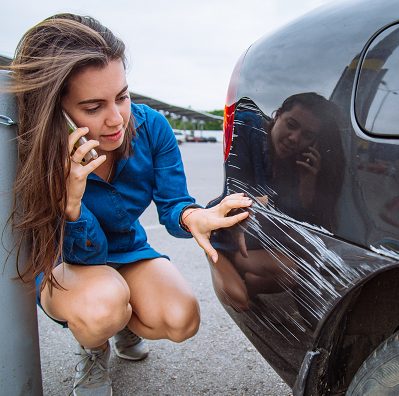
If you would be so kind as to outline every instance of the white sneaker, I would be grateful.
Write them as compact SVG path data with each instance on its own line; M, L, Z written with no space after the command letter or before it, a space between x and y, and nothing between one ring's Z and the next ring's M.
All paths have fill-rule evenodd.
M109 340L106 350L98 349L89 349L80 347L80 352L81 360L76 364L75 371L76 371L72 396L112 396L112 382L109 375L109 363L111 351Z
M114 337L114 341L115 353L121 358L129 360L141 360L147 357L149 353L149 348L145 340L134 333L126 326L126 327L117 333Z

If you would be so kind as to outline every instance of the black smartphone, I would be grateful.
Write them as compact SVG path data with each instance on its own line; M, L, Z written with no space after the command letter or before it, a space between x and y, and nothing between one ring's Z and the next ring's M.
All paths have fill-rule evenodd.
M63 110L63 115L66 120L68 127L69 133L71 133L77 129L78 128L74 122L68 114ZM82 160L82 164L84 165L88 163L92 160L98 158L98 156L97 152L93 149L91 149L85 156ZM88 141L86 137L84 136L83 136L76 142L75 147L78 147L82 145Z

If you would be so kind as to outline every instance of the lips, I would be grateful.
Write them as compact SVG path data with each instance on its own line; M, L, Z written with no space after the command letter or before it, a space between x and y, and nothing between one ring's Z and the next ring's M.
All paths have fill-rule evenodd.
M102 135L102 138L109 141L116 141L120 139L122 135L122 129L115 133L107 135Z
M294 153L295 151L295 147L289 146L288 146L284 143L281 142L280 145L281 150L284 154L289 155Z

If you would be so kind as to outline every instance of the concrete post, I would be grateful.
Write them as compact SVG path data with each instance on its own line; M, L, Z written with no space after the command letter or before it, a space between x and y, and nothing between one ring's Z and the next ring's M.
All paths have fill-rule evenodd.
M0 243L0 381L0 395L19 396L25 395L36 396L42 395L41 371L37 321L34 287L34 283L24 284L18 279L14 279L17 275L15 263L16 256L14 251L6 262L8 251L14 244L14 238L9 225L5 228L12 206L12 190L15 177L17 153L16 140L16 125L7 125L16 120L17 115L15 99L12 95L2 93L0 88L0 235L3 239ZM0 70L0 87L4 86L9 77L5 71ZM22 255L21 260L22 264L26 255Z

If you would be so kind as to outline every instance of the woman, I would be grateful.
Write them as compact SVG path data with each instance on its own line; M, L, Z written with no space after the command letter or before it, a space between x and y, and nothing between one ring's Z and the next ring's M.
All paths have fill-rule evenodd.
M77 366L73 395L111 395L112 389L107 366L110 354L109 338L116 335L115 347L119 356L134 360L144 358L149 352L141 337L151 339L167 338L178 343L194 335L199 327L199 306L188 284L166 256L155 251L146 241L146 234L138 219L153 199L156 203L160 220L173 236L187 238L192 236L215 262L218 255L209 242L210 231L232 225L247 217L247 213L224 217L232 208L251 206L251 201L240 193L229 196L213 209L203 209L188 195L181 158L172 130L163 116L146 106L131 104L126 80L124 44L95 19L70 14L60 14L44 20L26 33L19 44L13 64L13 85L10 89L17 94L19 103L19 163L15 192L14 225L31 244L28 269L21 275L25 278L36 276L39 303L48 316L69 328L81 347L81 360ZM69 135L64 112L80 127ZM97 153L90 162L84 162L93 151Z
M221 300L239 311L248 309L249 300L259 294L280 292L296 288L298 274L304 261L312 263L312 258L299 241L295 252L287 248L293 246L292 239L299 240L300 236L286 219L290 218L326 228L330 233L335 231L336 205L343 179L344 159L340 134L340 112L334 103L313 92L306 92L289 96L274 113L273 118L266 117L254 103L245 98L241 99L236 107L234 126L235 135L226 169L227 192L245 192L257 202L252 214L246 222L246 233L240 225L232 229L218 231L219 261L212 269L214 285ZM261 207L266 205L277 217L268 218ZM231 240L236 242L232 247Z
M226 168L228 191L243 191L258 199L263 195L268 195L268 203L273 205L276 209L292 217L333 230L335 226L334 208L342 184L344 159L340 131L340 111L334 103L313 92L305 92L292 95L284 100L280 107L275 111L272 118L266 117L255 105L243 97L237 105L235 115L235 140L232 147L232 154L229 158Z

